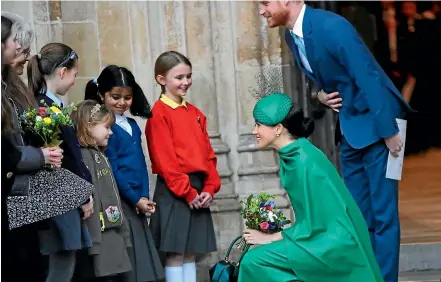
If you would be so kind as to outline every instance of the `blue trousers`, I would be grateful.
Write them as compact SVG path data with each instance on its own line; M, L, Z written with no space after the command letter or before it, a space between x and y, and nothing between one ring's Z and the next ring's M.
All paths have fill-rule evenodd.
M389 151L383 140L362 149L355 149L350 146L346 139L342 136L340 144L340 153L341 169L345 183L359 207L366 220L369 230L374 251L385 282L397 282L398 278L400 239L400 229L398 209L398 181L385 178L387 162Z

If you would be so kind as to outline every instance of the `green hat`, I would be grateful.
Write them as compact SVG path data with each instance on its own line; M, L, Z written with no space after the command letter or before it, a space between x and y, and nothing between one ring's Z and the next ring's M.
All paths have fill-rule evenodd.
M275 93L264 97L258 101L254 108L253 113L254 118L258 123L269 126L274 126L282 122L286 117L290 111L293 103L291 98L285 94L279 93Z

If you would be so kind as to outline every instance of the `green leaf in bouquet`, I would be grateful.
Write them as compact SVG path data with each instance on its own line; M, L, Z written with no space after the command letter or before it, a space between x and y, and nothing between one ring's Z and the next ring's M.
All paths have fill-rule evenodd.
M248 196L246 204L247 206L250 205L251 202L253 198L253 195L252 194Z

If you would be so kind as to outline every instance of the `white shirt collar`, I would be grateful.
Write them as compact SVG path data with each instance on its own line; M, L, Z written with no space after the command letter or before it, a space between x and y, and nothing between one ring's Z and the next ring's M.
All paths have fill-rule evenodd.
M124 117L126 116L116 114L115 116L116 118L116 123L122 123L120 122L126 123L128 122L127 117Z
M62 102L56 95L51 92L47 90L46 89L46 93L45 95L49 98L59 107L61 107ZM52 105L47 105L50 106Z
M303 5L300 12L298 17L294 25L293 30L294 34L302 38L303 38L303 21L305 13L306 7L306 6L304 3Z

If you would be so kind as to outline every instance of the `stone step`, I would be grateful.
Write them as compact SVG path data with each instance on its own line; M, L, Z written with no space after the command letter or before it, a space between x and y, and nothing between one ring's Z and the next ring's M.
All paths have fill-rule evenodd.
M433 270L429 271L417 271L401 272L400 275L399 282L440 282L441 280L441 270Z

